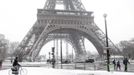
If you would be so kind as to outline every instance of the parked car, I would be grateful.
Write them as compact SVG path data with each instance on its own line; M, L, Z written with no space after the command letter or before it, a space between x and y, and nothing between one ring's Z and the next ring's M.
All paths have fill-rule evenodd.
M93 63L94 61L94 59L88 59L84 61L87 63Z
M64 64L68 64L72 62L69 60L62 60L63 65Z

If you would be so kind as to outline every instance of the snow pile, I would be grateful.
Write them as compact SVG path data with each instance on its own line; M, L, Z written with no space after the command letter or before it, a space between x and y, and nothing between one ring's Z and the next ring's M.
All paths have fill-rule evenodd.
M47 68L39 67L24 67L24 68L27 72L27 74L25 75L134 75L134 73L126 72L113 72L101 71L97 71L96 69L96 71L82 70L72 70L58 69ZM1 70L0 72L0 75L9 75L9 69L5 70Z

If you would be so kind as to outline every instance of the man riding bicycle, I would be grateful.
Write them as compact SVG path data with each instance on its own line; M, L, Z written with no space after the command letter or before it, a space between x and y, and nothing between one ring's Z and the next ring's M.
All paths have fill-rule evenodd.
M19 67L21 66L18 62L18 57L15 57L15 58L13 62L13 66L12 64L13 67L11 69L13 74L18 74Z

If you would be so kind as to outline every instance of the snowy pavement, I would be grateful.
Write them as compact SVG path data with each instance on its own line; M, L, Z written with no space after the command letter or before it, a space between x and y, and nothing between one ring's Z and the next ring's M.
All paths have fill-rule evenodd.
M72 70L58 69L47 68L41 67L23 67L27 72L28 73L24 75L134 75L134 73L128 72L113 72L101 71L95 70L97 71L83 70ZM0 70L0 75L9 75L9 70L11 69L8 69L4 70ZM23 75L22 73L21 75Z

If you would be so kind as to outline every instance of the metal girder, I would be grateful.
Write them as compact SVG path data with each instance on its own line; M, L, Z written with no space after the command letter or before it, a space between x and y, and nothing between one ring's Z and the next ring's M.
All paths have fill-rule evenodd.
M105 48L106 44L106 38L104 32L95 24L93 24L93 28L91 29L102 43L104 46ZM120 49L116 47L112 41L108 38L109 46L111 55L112 54L117 55L121 54L120 50L118 50Z
M49 9L54 10L56 5L56 0L46 0L46 3L44 9Z
M23 39L19 45L16 49L19 50L19 53L15 55L19 56L17 57L21 57L24 56L27 52L28 54L29 49L28 49L30 46L31 41L32 43L33 34L34 36L33 31L33 27L34 27L36 23L35 23L32 28L31 28L27 34Z
M85 11L85 9L82 3L81 4L81 0L47 0L45 5L44 8L45 9L54 10L57 4L58 5L62 4L64 6L64 10L68 10L79 11Z
M74 61L81 61L79 60L84 61L86 58L86 54L87 56L85 48L84 43L83 41L79 41L81 40L81 36L80 36L77 34L70 34L70 38L76 49L75 50L76 55L74 56L76 56L76 60ZM84 47L84 48L83 49L83 47Z
M47 35L47 29L49 25L49 23L48 23L42 32L39 36L37 40L33 46L31 50L30 56L31 54L33 58L34 57L35 57L36 54L35 53L36 52L39 50L40 50L39 46L40 48L40 45L42 45L44 40L41 39L44 38L44 35ZM45 38L46 38L46 37L45 36ZM36 51L36 50L37 50L37 51ZM34 53L33 53L33 52L34 52Z
M81 1L82 0L72 0L75 7L75 9L77 9L79 11L86 11Z

